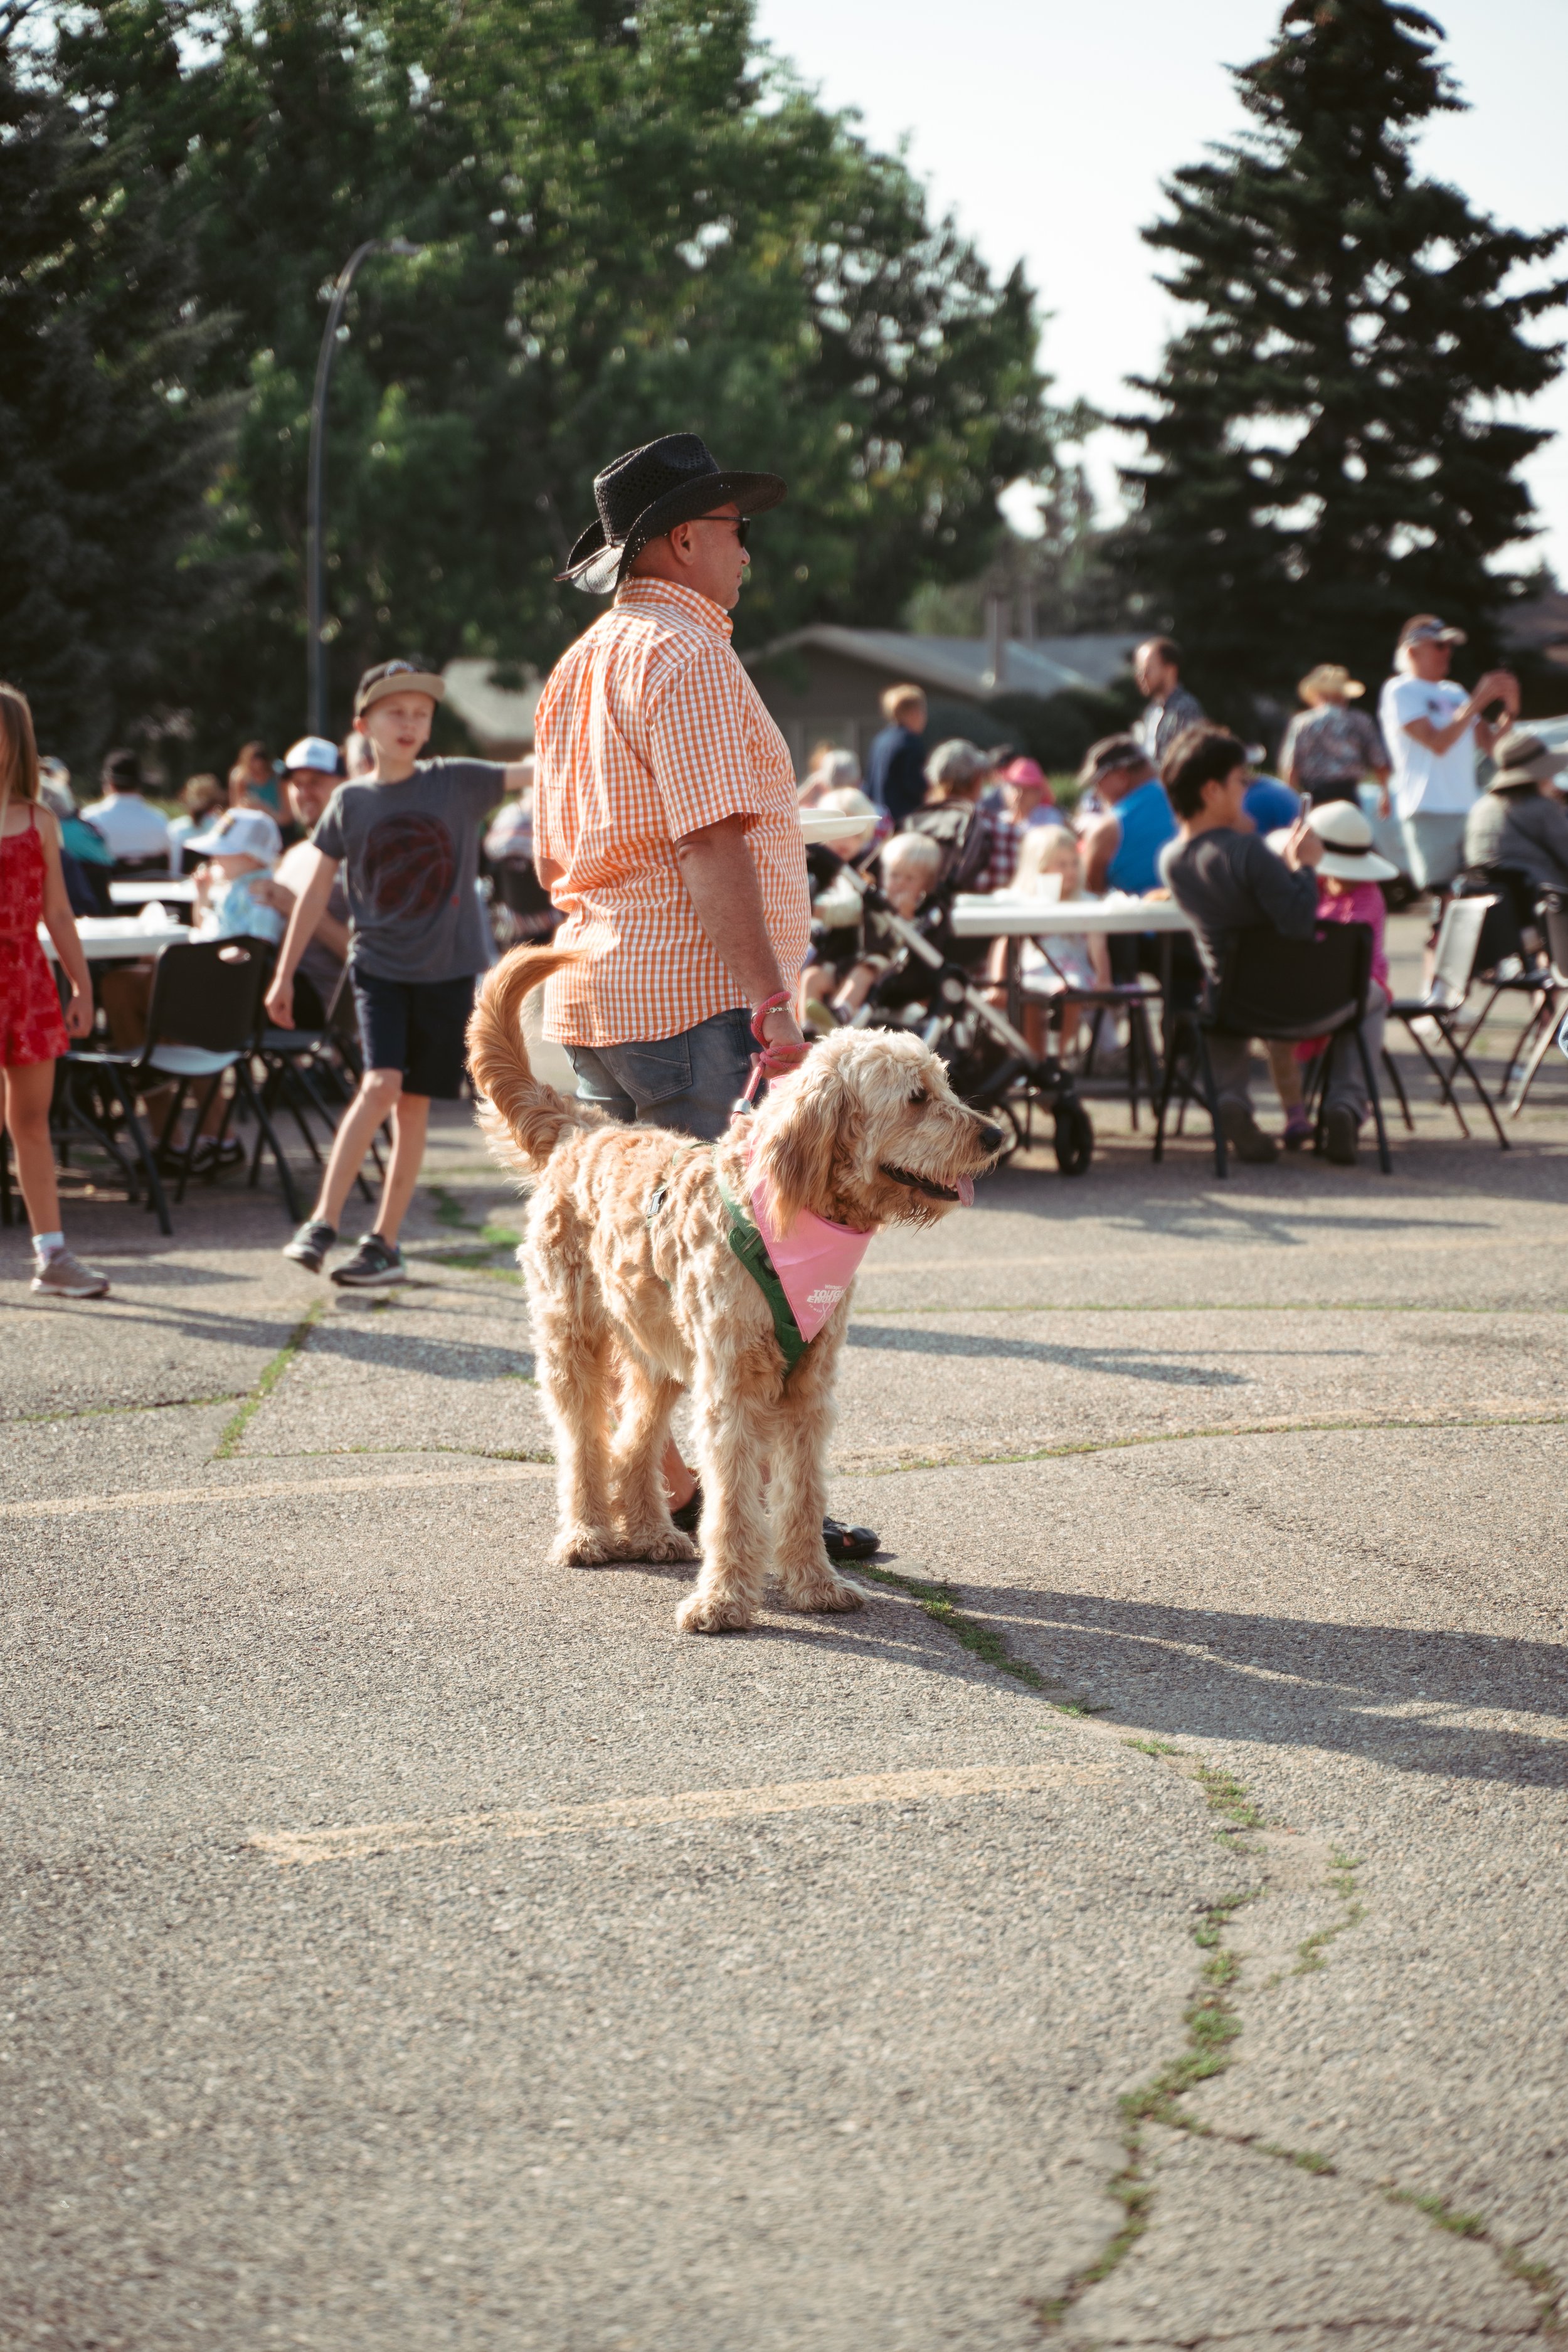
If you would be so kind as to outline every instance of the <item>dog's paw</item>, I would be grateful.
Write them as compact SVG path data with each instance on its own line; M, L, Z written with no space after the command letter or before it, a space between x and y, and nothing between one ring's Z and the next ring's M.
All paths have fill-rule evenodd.
M830 1570L811 1571L795 1576L780 1574L780 1592L787 1606L805 1612L847 1613L864 1608L868 1596L863 1588L852 1584Z
M547 1555L548 1564L553 1567L595 1567L607 1564L622 1556L621 1549L611 1531L584 1524L569 1524L559 1531Z
M682 1603L677 1612L677 1627L682 1633L709 1633L744 1629L754 1622L754 1612L740 1596L705 1591L700 1586Z
M690 1563L700 1558L700 1548L690 1537L672 1526L651 1526L642 1530L629 1529L620 1538L617 1548L620 1557L624 1559L651 1564Z

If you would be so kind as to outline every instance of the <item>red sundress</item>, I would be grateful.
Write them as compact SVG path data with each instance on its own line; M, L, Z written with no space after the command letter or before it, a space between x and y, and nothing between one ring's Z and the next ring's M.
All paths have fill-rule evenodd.
M46 863L35 814L30 805L28 829L0 839L0 1067L13 1067L57 1059L67 1052L68 1044L57 986L37 933L43 906Z

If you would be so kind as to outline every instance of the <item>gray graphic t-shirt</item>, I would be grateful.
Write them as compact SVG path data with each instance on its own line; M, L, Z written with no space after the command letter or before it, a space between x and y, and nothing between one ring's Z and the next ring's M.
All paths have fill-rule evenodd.
M492 954L476 887L482 822L505 795L504 769L497 762L449 758L419 761L408 780L395 784L359 779L338 785L311 836L312 845L343 863L353 928L350 960L362 971L388 980L438 982L486 970Z

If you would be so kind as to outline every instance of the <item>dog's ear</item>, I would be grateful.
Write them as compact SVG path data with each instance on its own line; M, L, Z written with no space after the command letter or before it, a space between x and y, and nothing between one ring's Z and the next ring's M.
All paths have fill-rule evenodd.
M766 1183L771 1213L780 1234L788 1232L799 1212L823 1200L829 1191L844 1090L828 1056L812 1054L784 1088L775 1089L770 1108L773 1112L756 1155L756 1174Z

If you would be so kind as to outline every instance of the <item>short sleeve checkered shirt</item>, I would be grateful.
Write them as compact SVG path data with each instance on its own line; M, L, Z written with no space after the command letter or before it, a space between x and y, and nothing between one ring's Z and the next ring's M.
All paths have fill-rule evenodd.
M770 937L786 982L797 975L809 940L809 898L793 767L786 746L730 643L730 617L709 599L672 583L646 579L624 583L612 607L554 666L536 710L535 852L563 869L552 894L567 917L554 943L586 950L586 961L552 979L546 996L546 1034L564 1044L595 1046L669 1037L748 1001L703 931L678 867L674 841L731 815L745 815Z

